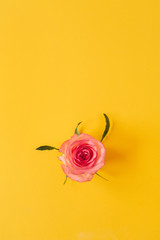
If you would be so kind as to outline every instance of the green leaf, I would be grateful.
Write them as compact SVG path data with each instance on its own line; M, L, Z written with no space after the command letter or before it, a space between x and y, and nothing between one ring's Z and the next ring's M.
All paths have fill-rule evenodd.
M59 150L59 149L51 146L45 145L43 146L39 146L41 147L36 148L36 150L42 150L40 151L47 150L53 150L54 149Z
M76 129L75 130L75 134L80 135L79 131L78 130L78 126L83 122L79 122L77 125Z
M110 126L110 122L109 119L105 113L104 114L105 119L106 123L106 124L104 132L102 136L101 142L102 142L104 138L107 134L109 130Z
M109 181L109 180L105 178L96 172L95 174L103 179L107 181Z
M67 175L63 184L64 185L65 185L68 177Z

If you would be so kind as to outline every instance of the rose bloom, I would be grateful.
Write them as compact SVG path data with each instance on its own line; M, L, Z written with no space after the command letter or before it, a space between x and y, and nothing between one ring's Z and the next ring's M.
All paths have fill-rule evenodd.
M101 142L95 139L91 136L87 134L82 133L79 135L75 134L68 140L63 143L60 148L59 151L63 153L63 155L59 157L58 157L64 164L61 165L61 166L63 170L66 175L67 176L73 180L80 182L90 181L93 177L93 176L98 170L104 166L105 162L105 160L106 150Z

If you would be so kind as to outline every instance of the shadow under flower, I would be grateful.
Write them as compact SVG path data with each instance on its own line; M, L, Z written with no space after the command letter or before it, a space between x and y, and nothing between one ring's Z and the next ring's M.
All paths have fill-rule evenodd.
M128 129L123 129L123 126L119 126L113 128L109 136L107 136L103 143L106 149L106 163L105 165L98 173L109 179L108 175L109 176L113 177L117 177L121 175L125 175L133 173L136 169L137 163L136 159L136 155L138 144L138 140L136 132L132 129L136 129L131 127Z

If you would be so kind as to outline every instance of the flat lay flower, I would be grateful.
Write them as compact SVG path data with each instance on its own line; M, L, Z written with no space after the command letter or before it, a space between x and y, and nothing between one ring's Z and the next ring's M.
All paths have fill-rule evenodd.
M55 149L59 151L59 152L63 154L57 158L62 162L61 166L64 173L65 173L66 177L65 183L68 177L74 181L83 182L89 181L93 178L94 174L96 174L101 177L103 178L102 176L97 173L97 171L103 167L105 163L106 150L102 142L104 138L107 134L109 130L110 126L110 122L106 114L104 114L105 120L106 120L106 124L104 132L100 141L97 140L88 134L83 133L79 133L78 128L81 122L79 122L75 130L75 132L73 136L68 140L62 143L62 144L59 149L54 147L49 146L47 145L38 147L36 150L51 150Z
M67 176L73 180L81 182L90 181L93 177L93 176L100 168L104 166L105 162L106 149L104 148L103 144L89 135L87 134L81 133L80 135L74 134L71 138L71 139L64 142L61 146L59 150L59 151L63 153L63 155L59 157L59 161L60 159L64 164L61 165L61 166L63 170L66 175Z

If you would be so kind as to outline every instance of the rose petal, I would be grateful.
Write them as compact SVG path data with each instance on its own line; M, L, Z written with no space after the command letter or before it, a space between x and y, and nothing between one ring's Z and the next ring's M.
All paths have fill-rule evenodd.
M77 175L72 174L69 170L65 165L61 165L61 166L63 170L66 175L67 176L71 179L75 181L82 182L90 181L93 177L93 174L86 173Z

